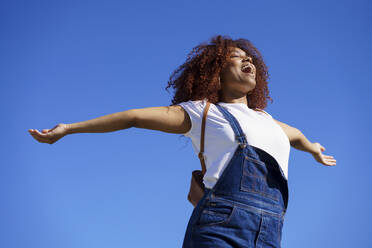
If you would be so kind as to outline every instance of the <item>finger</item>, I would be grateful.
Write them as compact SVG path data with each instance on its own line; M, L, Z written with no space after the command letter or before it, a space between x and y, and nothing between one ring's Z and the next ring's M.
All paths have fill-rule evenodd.
M49 130L53 130L57 128L58 126L58 124L56 125L51 129Z
M327 165L334 166L332 165L336 165L336 162L334 161L327 161Z
M30 133L33 134L39 134L40 132L36 129L30 129Z
M333 161L337 160L332 157L327 157L326 159L331 160L335 160Z
M37 130L35 130L35 134L38 135L39 135L39 137L45 138L50 137L50 134L48 133L41 133Z
M324 147L320 145L322 151L323 151L324 153L325 149Z
M35 133L39 135L43 135L43 133L39 132L36 128L34 132Z
M39 134L41 133L39 133L34 130L33 130L29 132L34 138L42 137L44 137Z
M32 135L36 138L47 139L46 135L45 135L38 133L34 132L36 133L32 133Z
M323 155L327 158L335 158L333 156L327 155Z
M32 132L31 134L35 139L45 142L49 142L51 139L49 135L48 136L45 134L43 134L37 131Z
M42 143L48 143L51 141L49 139L43 138L38 136L34 134L32 136L38 141Z
M336 164L334 163L325 163L325 165L330 166L334 166Z
M336 162L336 160L331 158L327 158L326 161L331 162Z

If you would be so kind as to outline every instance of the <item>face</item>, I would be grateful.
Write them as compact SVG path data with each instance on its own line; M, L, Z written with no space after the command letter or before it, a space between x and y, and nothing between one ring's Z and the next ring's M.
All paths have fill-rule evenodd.
M242 95L246 95L250 91L254 89L256 84L256 69L254 65L251 57L246 54L244 50L234 47L230 48L230 53L228 57L227 64L222 70L220 74L221 90L226 94Z

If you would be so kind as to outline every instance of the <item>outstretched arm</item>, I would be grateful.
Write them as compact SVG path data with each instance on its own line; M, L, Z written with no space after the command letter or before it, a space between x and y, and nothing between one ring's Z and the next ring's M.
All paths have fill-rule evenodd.
M333 156L321 154L325 151L325 148L317 142L313 143L310 142L301 131L296 128L295 128L284 123L274 119L279 126L281 126L281 127L286 134L290 142L291 146L299 150L300 150L311 153L316 160L317 161L325 165L331 166L336 165L336 161Z
M191 121L187 113L181 106L177 105L171 106L151 107L139 109L132 109L103 116L93 119L85 121L69 124L60 123L51 129L45 129L40 132L36 129L28 129L29 133L39 142L52 144L61 138L68 134L79 133L95 133L110 132L129 128L133 127L157 130L169 133L176 133L180 134L185 133L191 128Z

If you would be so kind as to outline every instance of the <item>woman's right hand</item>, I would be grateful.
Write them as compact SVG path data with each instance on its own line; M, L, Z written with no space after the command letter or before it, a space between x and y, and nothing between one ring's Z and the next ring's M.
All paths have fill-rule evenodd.
M43 129L42 132L40 132L36 129L30 129L28 130L31 135L38 141L42 143L45 143L52 144L59 140L61 138L68 134L67 133L68 125L63 123L61 123L50 129Z

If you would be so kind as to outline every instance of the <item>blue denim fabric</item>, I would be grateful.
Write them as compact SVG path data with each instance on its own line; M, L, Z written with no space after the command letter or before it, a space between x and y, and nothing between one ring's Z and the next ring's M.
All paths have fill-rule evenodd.
M222 173L212 189L206 188L204 196L194 209L188 223L182 248L214 248L281 247L281 234L288 202L288 185L280 166L272 156L263 150L248 144L245 136L237 120L223 107L217 104L217 108L221 111L233 129L239 144L232 158Z

